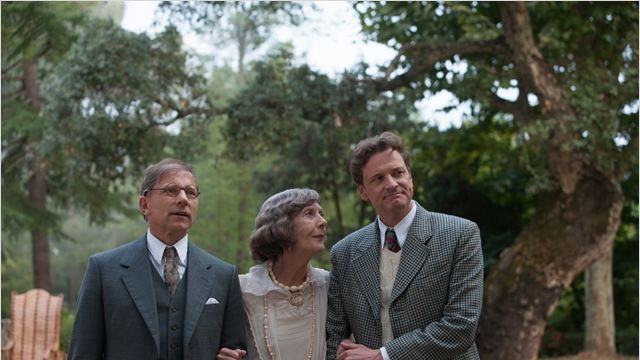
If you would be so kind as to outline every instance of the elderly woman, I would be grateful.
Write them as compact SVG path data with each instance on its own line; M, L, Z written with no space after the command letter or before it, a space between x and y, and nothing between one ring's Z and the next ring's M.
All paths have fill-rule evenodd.
M326 223L318 192L309 189L289 189L272 196L264 202L255 220L255 227L250 240L250 247L253 258L260 263L250 268L249 273L239 276L243 296L249 355L253 359L269 360L308 359L324 359L326 350L325 337L325 323L327 307L328 271L310 266L310 259L325 250ZM218 359L235 359L244 354L225 348L219 352Z

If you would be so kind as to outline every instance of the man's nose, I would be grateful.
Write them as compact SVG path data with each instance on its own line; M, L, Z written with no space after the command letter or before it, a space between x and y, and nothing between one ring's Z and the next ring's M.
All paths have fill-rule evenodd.
M184 200L184 201L188 200L187 194L185 189L179 189L177 196L178 199L180 200Z
M390 188L395 188L398 184L398 183L394 177L390 175L389 175L385 177L385 185Z

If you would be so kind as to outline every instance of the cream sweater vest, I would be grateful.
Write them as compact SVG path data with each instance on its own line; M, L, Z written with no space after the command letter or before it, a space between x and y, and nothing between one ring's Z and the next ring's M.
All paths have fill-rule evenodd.
M382 340L382 344L385 345L394 338L392 331L389 314L390 300L394 284L400 261L402 250L395 253L384 247L381 252L380 268L381 308Z

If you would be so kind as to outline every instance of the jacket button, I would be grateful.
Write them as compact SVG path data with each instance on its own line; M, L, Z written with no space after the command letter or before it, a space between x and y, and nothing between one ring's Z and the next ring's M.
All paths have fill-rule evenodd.
M176 329L177 331L178 327L177 325L172 325L171 328L171 330L175 331Z

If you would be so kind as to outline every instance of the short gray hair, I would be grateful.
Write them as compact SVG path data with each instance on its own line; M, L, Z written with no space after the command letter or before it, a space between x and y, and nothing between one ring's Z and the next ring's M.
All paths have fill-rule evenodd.
M254 229L250 239L250 249L254 260L263 262L269 260L274 261L295 243L293 236L293 216L304 208L315 203L320 203L320 196L316 190L304 188L305 189L295 188L283 191L269 197L262 205L255 220Z
M159 179L166 174L181 171L186 171L192 174L196 181L196 187L197 185L197 178L192 165L180 160L170 158L166 158L155 164L151 164L145 169L143 181L140 190L140 194L144 196L146 191L154 186Z

